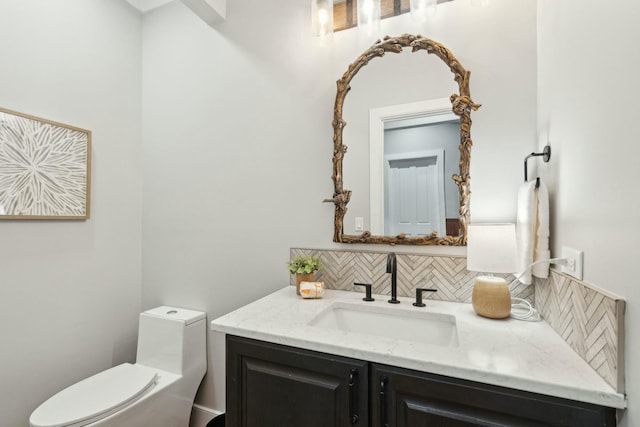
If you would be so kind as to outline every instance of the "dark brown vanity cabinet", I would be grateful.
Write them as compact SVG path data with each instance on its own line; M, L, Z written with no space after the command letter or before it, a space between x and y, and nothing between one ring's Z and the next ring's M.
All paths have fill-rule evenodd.
M569 427L616 426L614 409L500 387L399 368L375 364L371 364L371 392L374 397L371 401L371 418L373 427L456 427L479 426L505 427L532 426L564 426Z
M367 362L231 336L227 336L226 427L326 427L369 426L368 409L368 366Z
M558 426L569 427L616 426L614 409L526 392L373 363L227 335L227 427L340 427L344 426L383 427L451 427L476 426L509 427Z

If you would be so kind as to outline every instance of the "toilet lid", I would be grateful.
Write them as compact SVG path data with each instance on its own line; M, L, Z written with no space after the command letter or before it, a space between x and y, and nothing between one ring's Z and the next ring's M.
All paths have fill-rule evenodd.
M31 425L35 427L53 427L66 426L94 418L101 418L115 412L136 400L155 384L157 377L155 370L143 366L126 363L101 372L61 391L47 400L34 411L30 419Z

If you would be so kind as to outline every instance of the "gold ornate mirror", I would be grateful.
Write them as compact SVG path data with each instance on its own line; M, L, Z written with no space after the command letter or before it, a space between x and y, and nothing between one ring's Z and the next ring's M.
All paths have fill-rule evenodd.
M334 203L335 207L334 227L335 226L333 242L350 243L371 243L419 245L466 245L467 226L469 222L470 184L469 167L472 142L470 135L471 121L471 111L481 107L471 100L469 88L470 72L466 70L446 47L439 43L418 35L403 35L395 38L385 37L383 41L378 41L355 60L337 82L337 92L334 109L334 138L333 172L334 190L333 198L324 201ZM343 130L347 123L343 118L343 107L346 96L351 88L350 83L357 73L373 59L383 57L387 52L398 53L404 52L406 47L409 53L423 51L436 56L446 65L453 74L459 93L450 96L450 109L459 124L459 171L451 177L457 187L459 195L458 222L454 227L455 233L438 234L437 230L422 234L411 235L403 232L393 235L375 235L368 231L364 231L359 235L344 234L343 222L351 196L351 191L343 188L343 160L348 148L343 143Z

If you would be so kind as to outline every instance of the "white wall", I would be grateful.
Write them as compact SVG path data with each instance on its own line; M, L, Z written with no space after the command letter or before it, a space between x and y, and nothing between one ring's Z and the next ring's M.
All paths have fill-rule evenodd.
M310 6L308 0L275 0L267 2L236 0L228 2L227 21L211 29L178 1L145 14L143 21L143 140L144 161L143 244L143 307L165 303L205 310L212 319L289 283L285 265L291 247L348 247L332 244L334 206L320 201L332 195L332 120L336 81L351 61L374 42L375 37L360 38L356 30L337 33L329 46L319 47L310 39ZM536 84L536 1L494 0L489 8L472 8L466 0L443 4L428 28L413 23L408 14L383 21L382 34L422 33L447 45L473 74L471 88L474 100L484 105L473 117L472 218L476 220L513 220L515 213L515 192L522 178L522 160L535 144ZM205 406L223 410L224 354L220 345L211 347L209 374L196 401ZM393 250L464 254L464 248L397 248ZM390 250L385 245L374 249Z
M636 128L637 108L627 101L640 92L640 85L636 76L640 61L636 42L640 35L637 24L640 19L640 3L630 0L599 2L540 0L538 8L539 56L539 108L538 113L539 149L549 140L552 147L551 162L542 168L543 178L549 183L552 202L552 238L554 253L559 255L562 245L584 250L584 270L585 280L627 298L626 328L626 373L629 408L620 425L624 427L640 425L640 368L638 364L640 349L640 297L637 278L640 202L637 196L638 162L640 147Z
M332 193L330 177L331 164L329 124L331 120L330 99L335 89L331 82L320 84L308 76L330 74L330 51L311 47L308 42L308 1L253 2L244 0L229 2L227 21L212 29L178 1L145 15L143 23L144 197L143 232L143 305L173 304L207 311L210 320L287 284L288 278L285 262L289 259L289 247L298 242L324 244L331 237L331 208L319 202ZM213 396L213 376L224 384L224 369L215 363L224 361L224 353L219 351L210 357L210 372L197 402L218 409L224 409L224 395ZM286 7L291 9L283 16L278 16Z
M91 130L93 134L92 215L89 221L0 221L0 299L2 306L0 313L0 424L4 426L26 426L32 410L55 392L87 376L121 362L134 359L138 315L141 304L140 255L141 239L140 154L141 124L141 86L140 19L136 11L122 0L1 0L0 5L0 106Z
M290 246L343 247L331 243L333 206L319 201L331 195L331 122L336 79L373 40L353 30L336 34L330 46L320 47L310 41L308 0L230 1L227 21L211 29L177 1L145 15L142 62L140 16L121 0L3 0L0 4L0 106L93 130L92 218L87 222L1 221L0 230L4 244L0 250L2 363L0 369L0 415L3 425L22 426L35 406L60 388L134 356L142 277L144 308L164 303L202 309L214 318L287 283L285 264ZM514 220L516 188L522 178L522 157L550 140L553 150L552 162L539 168L552 193L554 252L566 245L585 250L585 280L627 297L627 387L630 405L622 426L639 424L640 372L633 362L640 350L639 318L632 265L637 251L639 202L632 196L639 145L635 143L633 95L640 89L632 74L640 61L633 45L640 6L630 0L585 5L577 0L538 2L538 66L536 70L536 0L493 0L489 8L472 8L463 0L443 5L428 27L416 25L407 15L383 21L382 34L420 33L446 44L472 72L472 96L484 106L473 115L472 219L476 221ZM225 377L218 364L224 357L217 342L209 360L214 368L197 399L202 405L223 409L220 387ZM141 209L141 139L144 152L144 213ZM423 252L464 253L454 248L409 248ZM538 139L536 147L536 80L538 71Z

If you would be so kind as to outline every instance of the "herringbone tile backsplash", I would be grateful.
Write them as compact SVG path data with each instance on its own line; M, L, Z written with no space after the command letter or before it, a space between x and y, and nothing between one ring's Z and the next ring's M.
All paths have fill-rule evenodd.
M604 379L619 392L624 392L624 320L625 301L605 294L594 289L586 284L552 269L548 279L535 278L535 288L537 307L545 321Z
M397 287L399 296L413 297L417 287L437 288L438 292L428 297L432 299L459 302L470 302L474 278L480 274L466 270L466 257L417 255L413 254L397 254ZM316 273L316 280L325 282L325 288L363 292L362 288L355 289L354 282L373 284L373 294L390 294L390 275L386 273L387 252L371 252L326 250L291 248L291 255L319 256L325 268ZM520 285L511 291L513 296L527 299L533 303L534 291L532 286ZM499 275L512 280L513 275ZM295 285L295 277L291 277L291 283Z
M545 321L606 381L619 392L624 392L624 330L623 323L625 303L622 299L612 297L596 290L586 284L552 270L549 279L536 279L533 286L517 285L512 290L512 296L526 299L536 305ZM397 254L398 296L414 297L416 287L436 288L438 292L428 297L440 300L470 303L473 279L479 274L466 270L466 257L407 254ZM328 289L333 289L363 292L362 288L355 289L354 282L371 283L375 294L390 294L390 275L386 273L387 252L378 252L343 250L327 250L292 248L290 255L319 256L325 268L316 273L316 280L323 281ZM291 283L295 285L295 277L291 276Z

